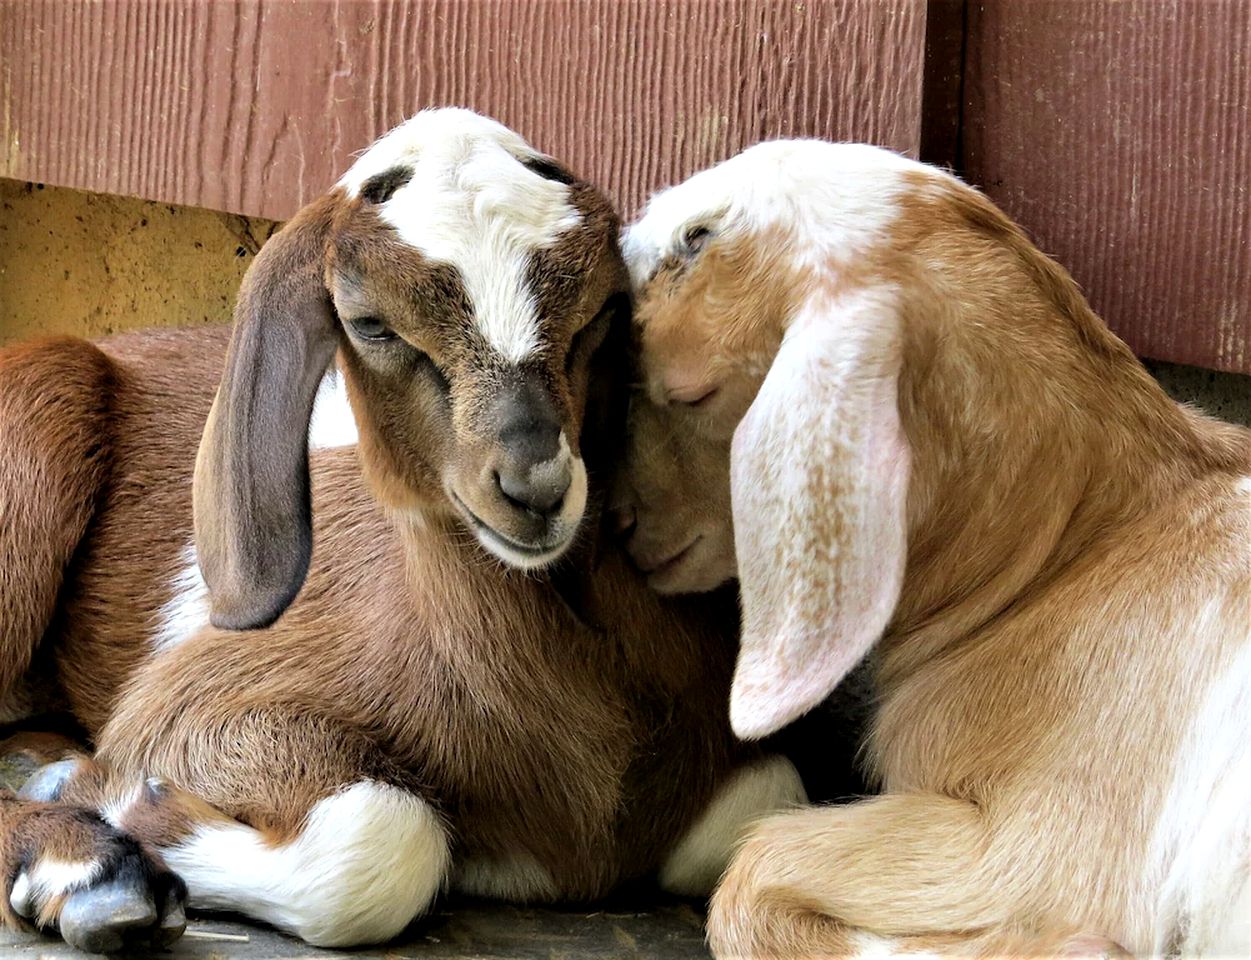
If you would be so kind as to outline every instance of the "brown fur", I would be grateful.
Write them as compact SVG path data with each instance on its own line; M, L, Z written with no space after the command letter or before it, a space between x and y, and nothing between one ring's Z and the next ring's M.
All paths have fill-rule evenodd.
M506 570L474 541L448 502L443 485L488 458L480 394L494 382L458 323L455 278L388 236L369 208L334 191L304 211L262 251L244 286L229 354L224 330L122 336L95 346L69 341L0 352L0 470L16 470L8 439L20 425L18 452L66 490L16 543L0 533L0 577L27 568L16 557L55 533L45 570L0 595L0 634L13 683L37 646L52 663L69 706L99 747L96 762L78 768L63 790L63 808L11 802L1 826L8 882L39 848L68 842L65 858L87 860L121 835L103 825L62 840L61 820L110 805L160 869L159 851L221 817L238 818L279 844L299 834L312 803L364 778L403 787L431 803L451 828L455 857L531 858L553 877L555 899L587 899L654 870L733 769L759 756L758 748L735 743L723 716L736 631L732 597L669 601L653 595L617 550L587 534L551 577ZM620 429L598 405L611 406L628 358L595 353L624 347L610 323L573 342L624 282L613 213L592 187L575 185L584 224L532 265L548 346L530 372L551 392L573 444L587 427ZM209 629L157 656L149 641L191 535L191 477L197 442L208 419L196 483L198 545L216 594L241 598L242 607L214 606L226 622L281 618L263 633ZM337 349L362 434L360 450L317 452L311 462L312 548L308 575L280 549L302 518L303 428L328 346ZM349 342L329 313L330 296L362 298L438 366L446 383L413 367L421 354L376 355ZM51 394L67 407L44 425L23 413ZM554 584L574 580L588 617L575 617ZM78 476L87 436L99 445L99 467ZM603 464L592 464L592 504L602 502ZM226 372L211 419L208 413L223 360ZM284 591L304 587L283 614ZM145 792L140 784L153 775L165 783Z
M907 498L907 565L901 597L877 651L880 703L866 758L887 796L840 808L812 809L766 819L743 847L713 900L709 936L718 957L824 957L856 954L866 933L895 940L895 949L981 956L1119 951L1100 935L1149 951L1156 919L1143 911L1149 845L1187 728L1208 687L1247 645L1251 621L1251 513L1233 485L1251 472L1251 434L1172 403L1122 343L1091 312L1071 279L977 192L918 172L911 175L894 233L838 275L831 297L869 283L899 290L898 410L913 462ZM676 285L661 277L640 298L645 370L654 383L691 358L660 349L670 331L717 327L708 290L739 291L742 276L759 276L780 245L776 237L749 237L692 266ZM647 504L653 542L682 543L691 533L679 502L693 490L718 488L728 471L728 446L724 460L693 462L683 485ZM736 348L754 358L778 342L786 313L752 314L753 335L735 331ZM816 540L848 548L835 510L812 531ZM752 296L783 304L796 279L782 272L777 290ZM720 438L737 423L738 404L722 422L706 424L707 439ZM640 420L635 445L657 444L655 416ZM754 394L761 377L753 372L729 388ZM1200 630L1196 625L1205 598L1216 604Z

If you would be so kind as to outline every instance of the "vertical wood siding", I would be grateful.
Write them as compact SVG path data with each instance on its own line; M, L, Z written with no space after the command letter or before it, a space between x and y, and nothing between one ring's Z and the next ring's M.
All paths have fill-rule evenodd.
M915 153L919 145L926 0L536 0L393 0L384 3L361 0L161 0L0 0L0 175L281 219L325 188L372 138L423 106L459 103L492 114L605 187L629 213L651 192L766 136L791 135L870 140Z
M982 0L968 3L961 164L963 173L1027 228L1037 243L1069 268L1103 317L1143 356L1251 373L1251 2L1234 0Z

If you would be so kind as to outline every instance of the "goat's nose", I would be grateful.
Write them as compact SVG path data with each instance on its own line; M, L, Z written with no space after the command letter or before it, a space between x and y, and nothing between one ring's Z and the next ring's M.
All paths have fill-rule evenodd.
M560 421L550 395L536 382L528 378L520 378L502 389L498 401L498 437L502 454L495 468L496 480L502 495L515 506L546 516L558 510L571 483L573 472L571 451L562 434Z
M572 476L570 457L559 452L555 458L537 464L513 463L503 464L497 472L497 482L504 497L514 505L546 516L558 511L571 484Z

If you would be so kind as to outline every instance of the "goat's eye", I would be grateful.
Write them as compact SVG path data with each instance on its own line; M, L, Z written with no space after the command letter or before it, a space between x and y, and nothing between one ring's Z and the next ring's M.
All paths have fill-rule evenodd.
M712 236L711 231L707 226L700 225L688 228L683 237L683 250L689 255L694 255L703 250Z
M347 322L355 336L365 340L378 341L392 340L396 335L380 318L367 316L352 319Z

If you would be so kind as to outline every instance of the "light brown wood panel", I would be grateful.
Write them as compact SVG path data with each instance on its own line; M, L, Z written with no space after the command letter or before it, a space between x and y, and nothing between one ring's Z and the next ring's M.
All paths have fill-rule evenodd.
M608 189L629 213L655 189L767 136L804 135L871 140L915 153L919 145L926 0L271 0L0 0L0 175L281 219L325 188L372 138L421 107L455 102L492 114Z
M982 0L968 3L962 165L966 177L982 187L1075 275L1100 313L1141 355L1251 373L1251 5L1244 0Z

